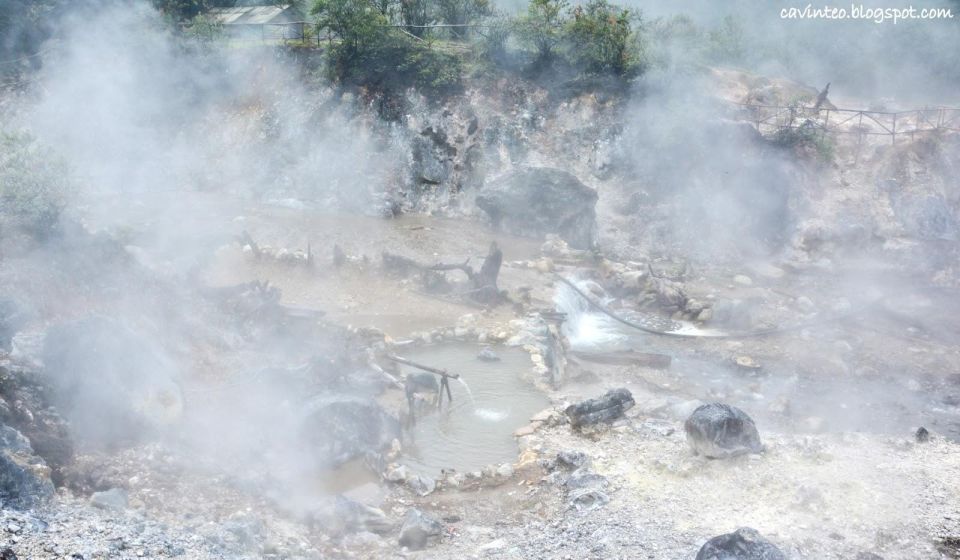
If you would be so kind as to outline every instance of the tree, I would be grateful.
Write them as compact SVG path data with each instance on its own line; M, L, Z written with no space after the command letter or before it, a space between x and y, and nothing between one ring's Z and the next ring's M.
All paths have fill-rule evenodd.
M39 238L46 237L57 224L70 187L67 169L64 163L48 149L26 134L20 133L9 133L0 131L0 229L19 229Z
M586 6L578 6L573 13L573 18L569 24L569 37L571 41L571 58L591 73L610 73L621 76L625 75L635 64L630 51L631 21L640 17L627 10L603 0L590 0Z
M317 29L328 29L342 40L342 46L346 54L351 56L360 53L367 47L375 43L387 31L388 19L372 3L362 0L316 0L310 13L317 17Z
M490 15L492 11L489 0L436 0L436 5L439 18L443 23L461 26L472 23L481 17ZM466 36L466 27L455 27L451 28L452 36L461 38Z
M24 67L37 67L40 61L36 56L42 43L48 38L52 27L52 22L60 3L56 0L0 0L0 74L14 72Z
M528 6L527 13L519 18L517 22L517 29L519 37L536 51L537 63L546 63L552 61L556 54L556 50L563 37L563 26L566 20L566 13L569 3L565 0L531 0Z
M206 0L152 0L152 4L159 12L177 22L183 22L191 20L205 11L210 7Z

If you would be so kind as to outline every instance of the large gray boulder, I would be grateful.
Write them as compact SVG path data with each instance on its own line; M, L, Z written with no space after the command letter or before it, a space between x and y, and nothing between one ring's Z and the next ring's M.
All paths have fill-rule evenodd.
M307 404L300 428L302 438L310 447L311 452L320 466L332 468L356 458L378 459L390 447L394 439L401 439L401 427L399 421L389 414L372 399L346 395L330 395L319 397Z
M707 403L696 408L684 424L687 440L694 453L711 458L726 458L749 453L760 453L763 448L757 429L752 419L744 412L738 408L723 403Z
M444 527L442 523L432 517L417 509L409 509L405 517L401 530L399 540L400 545L411 550L423 550L430 544L436 541L442 535Z
M50 469L43 460L35 455L28 439L16 430L3 424L0 428L0 508L29 509L43 503L53 495L54 487L50 477Z
M510 172L486 185L476 199L477 206L488 214L494 226L515 234L540 238L549 233L557 234L572 247L580 249L593 248L596 236L596 217L595 208L598 198L597 192L585 185L573 175L565 171L549 168L521 168Z
M573 427L578 429L599 424L612 422L623 416L625 412L634 406L635 402L630 391L624 388L620 388L609 391L602 396L570 405L565 409L565 413Z
M698 553L695 560L786 560L784 553L775 545L761 536L756 530L747 527L736 530L735 532L714 537L704 544Z
M49 330L44 343L43 360L55 405L69 422L75 437L94 444L109 445L128 443L179 419L183 409L183 397L177 381L179 370L158 343L132 330L118 321L103 317L93 316L53 327Z

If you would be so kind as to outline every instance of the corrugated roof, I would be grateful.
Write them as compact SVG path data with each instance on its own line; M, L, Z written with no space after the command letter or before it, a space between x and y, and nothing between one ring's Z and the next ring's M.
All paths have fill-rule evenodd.
M253 6L221 8L214 8L208 11L208 15L218 23L225 25L252 24L265 24L272 23L274 19L290 9L289 5L284 6L280 5L274 5L270 6Z

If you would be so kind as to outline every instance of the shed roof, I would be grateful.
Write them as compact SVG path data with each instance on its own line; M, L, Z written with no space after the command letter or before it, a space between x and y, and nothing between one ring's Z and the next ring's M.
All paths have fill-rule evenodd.
M270 5L266 6L255 6L216 8L209 10L208 14L218 23L225 25L251 24L251 25L272 23L282 15L285 21L289 21L289 17L293 15L290 5Z

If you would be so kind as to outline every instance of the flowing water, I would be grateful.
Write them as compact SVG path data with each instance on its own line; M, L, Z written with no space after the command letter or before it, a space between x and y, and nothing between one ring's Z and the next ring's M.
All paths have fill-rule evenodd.
M531 416L549 406L548 398L522 378L531 368L530 356L520 348L494 347L501 360L493 362L480 361L477 357L480 346L472 344L449 344L412 349L403 356L428 365L460 374L464 383L450 385L453 396L453 404L447 404L445 396L442 411L432 410L418 417L416 424L406 435L403 462L417 471L436 476L443 469L452 469L462 472L479 470L488 465L516 461L518 448L512 434L516 429L528 423ZM404 366L407 373L415 370Z
M787 429L822 431L857 431L905 435L920 425L931 427L951 439L960 441L960 408L954 399L926 391L899 371L872 376L829 376L805 374L795 364L788 361L767 364L762 373L750 374L730 363L699 358L675 345L666 344L663 338L627 327L590 307L583 297L564 284L559 284L554 301L558 311L566 313L564 331L574 351L601 353L628 349L669 354L673 360L669 371L664 373L674 387L685 387L677 396L706 400L722 400L742 407L760 420L782 424ZM724 333L680 321L672 332L710 338ZM790 403L790 413L786 418L768 411L779 401ZM578 288L590 294L591 281L578 281ZM607 303L601 290L592 294L599 302ZM880 318L866 315L862 318L867 324ZM691 338L685 345L695 344Z

